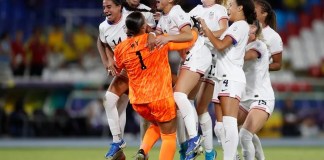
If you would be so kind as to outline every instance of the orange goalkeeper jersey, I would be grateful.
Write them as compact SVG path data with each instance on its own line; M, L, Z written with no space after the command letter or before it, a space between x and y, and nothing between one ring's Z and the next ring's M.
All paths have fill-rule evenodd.
M169 43L160 48L156 48L151 52L146 46L147 44L148 34L144 34L134 37L127 39L122 42L115 48L114 53L115 58L117 66L119 69L125 68L128 75L129 81L129 96L131 104L143 104L152 102L167 98L173 96L171 72L168 60L168 50L178 50L185 49L192 46L197 38L197 33L193 32L194 38L191 42L177 43Z

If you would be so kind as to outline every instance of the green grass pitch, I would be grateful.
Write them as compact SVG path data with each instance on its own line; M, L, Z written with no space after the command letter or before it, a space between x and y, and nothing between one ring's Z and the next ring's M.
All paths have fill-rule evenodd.
M49 147L37 148L31 147L29 148L0 148L0 159L3 160L104 160L104 155L106 151L106 148L55 148ZM265 147L264 149L267 160L324 160L324 147ZM128 160L132 160L137 150L137 147L127 147L124 151ZM159 148L154 148L150 153L150 160L158 160ZM222 158L221 151L217 148L219 155L216 159L221 160ZM199 160L204 160L203 155L196 159ZM179 156L180 155L176 154L175 160L179 160Z

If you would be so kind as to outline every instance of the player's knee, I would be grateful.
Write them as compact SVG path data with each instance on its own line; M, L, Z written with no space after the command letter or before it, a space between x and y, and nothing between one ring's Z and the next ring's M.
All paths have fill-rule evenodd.
M117 101L119 98L119 96L112 92L108 91L106 91L105 95L103 100L104 100L103 104L104 102L104 107L115 107L115 105L106 105L106 103L112 103L112 101L118 102Z
M252 142L253 134L244 128L241 128L239 134L239 140L241 145L243 146L248 142Z
M183 105L185 101L188 101L187 95L185 93L179 92L174 92L174 98L177 105L183 117L185 117L185 116L188 112L188 111L185 105Z

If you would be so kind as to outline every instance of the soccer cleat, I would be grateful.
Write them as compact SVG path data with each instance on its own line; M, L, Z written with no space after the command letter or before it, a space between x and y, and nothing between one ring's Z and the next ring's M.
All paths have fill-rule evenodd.
M188 140L188 148L186 152L186 155L193 154L191 153L197 152L197 151L199 147L203 141L203 138L199 135L196 136Z
M200 153L200 149L202 141L203 143L203 138L200 136L198 135L188 140L188 148L186 152L186 160L190 160L195 158L194 157L198 156Z
M205 160L215 160L216 156L217 156L217 152L214 150L210 151L212 152L205 152Z
M135 160L148 160L148 156L146 156L143 149L140 149L135 156Z
M111 143L111 145L110 149L106 155L105 156L106 159L113 160L119 160L120 158L123 154L123 148L127 147L126 146L126 142L123 140L119 141L121 142L115 143Z
M186 156L185 160L195 160L199 155L203 153L203 150L202 146L199 146L196 152L195 152L191 154Z
M180 144L180 146L179 155L180 153L180 160L185 160L186 154L187 148L188 150L188 141L186 141Z

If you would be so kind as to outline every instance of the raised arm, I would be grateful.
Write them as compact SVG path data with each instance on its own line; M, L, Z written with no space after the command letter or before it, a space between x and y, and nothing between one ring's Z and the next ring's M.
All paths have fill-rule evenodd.
M196 41L198 37L198 35L197 31L193 30L191 32L192 36L193 34L193 39L191 41L185 42L169 42L168 45L169 50L179 50L186 49L192 46Z
M101 58L102 62L104 66L108 72L108 74L115 76L117 72L116 71L116 65L113 56L113 52L111 48L108 44L101 42L100 38L98 36L97 43L97 48Z

